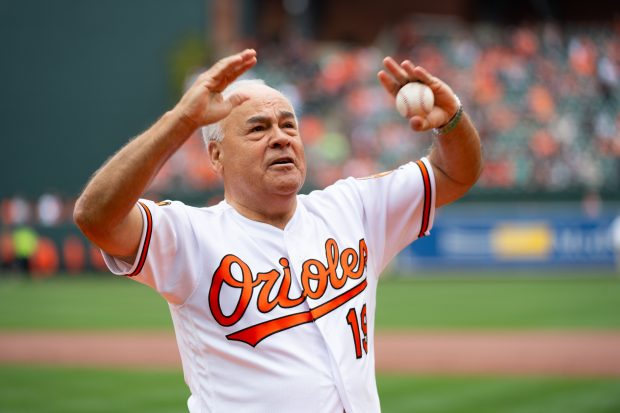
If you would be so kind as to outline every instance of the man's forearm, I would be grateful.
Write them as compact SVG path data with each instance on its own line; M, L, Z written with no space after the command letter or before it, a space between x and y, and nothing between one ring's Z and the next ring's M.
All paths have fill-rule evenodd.
M194 126L180 117L173 110L165 114L146 131L131 141L112 157L95 173L79 198L77 202L74 215L77 223L82 227L108 229L118 226L129 213L141 195L167 159L184 143L194 130Z
M477 132L468 115L463 112L462 117L453 130L435 137L429 158L435 170L439 171L443 179L450 180L453 190L442 195L442 199L437 200L438 206L454 201L466 193L476 182L482 170L482 156L481 143Z
M139 247L143 223L140 211L135 204L161 167L169 158L191 135L198 127L218 122L228 116L233 109L249 98L242 93L234 93L224 100L221 92L232 82L257 63L256 52L252 49L247 49L236 54L223 58L207 70L200 74L184 94L173 110L166 113L149 129L127 144L95 173L79 198L74 209L74 220L85 235L95 244L110 255L121 258L127 262L131 262Z

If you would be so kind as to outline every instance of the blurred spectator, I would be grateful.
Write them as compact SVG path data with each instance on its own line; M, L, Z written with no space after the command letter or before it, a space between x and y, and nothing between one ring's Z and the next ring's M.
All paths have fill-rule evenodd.
M56 224L60 221L62 212L62 203L59 197L53 194L42 194L38 201L37 208L37 213L39 222L45 226L52 226Z
M16 196L12 198L4 200L3 205L3 220L7 226L18 225L22 225L28 223L32 217L32 208L28 201L20 196Z
M30 268L32 276L36 278L49 277L56 273L59 268L59 258L58 249L55 243L50 239L46 237L40 237L37 243L36 249L30 259Z
M569 43L569 60L573 69L577 74L588 77L594 74L596 66L597 50L592 40L584 36L585 37L572 37Z
M62 248L64 268L70 273L77 274L84 270L86 261L86 253L82 237L74 234L70 234L64 239Z
M31 260L37 249L39 240L36 232L31 227L25 226L18 226L13 232L12 236L16 262L19 270L26 272L30 272L31 268Z
M6 270L11 269L15 260L15 250L12 235L7 231L2 231L0 234L0 269Z

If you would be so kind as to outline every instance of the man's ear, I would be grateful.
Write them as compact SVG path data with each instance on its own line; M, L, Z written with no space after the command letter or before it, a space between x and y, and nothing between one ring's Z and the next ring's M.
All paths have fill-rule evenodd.
M208 152L210 160L214 168L217 172L221 174L222 168L222 164L221 162L223 154L222 151L221 143L216 141L209 141L208 146Z

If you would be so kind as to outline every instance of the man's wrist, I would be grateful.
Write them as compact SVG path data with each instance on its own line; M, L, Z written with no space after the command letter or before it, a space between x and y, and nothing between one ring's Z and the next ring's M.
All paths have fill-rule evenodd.
M166 114L171 117L175 123L181 127L185 130L189 131L189 133L193 133L197 128L198 130L199 125L177 108L174 108Z
M441 126L433 129L433 134L437 136L444 135L456 128L461 119L463 115L463 107L458 96L456 98L458 106L456 113L452 117L448 122Z

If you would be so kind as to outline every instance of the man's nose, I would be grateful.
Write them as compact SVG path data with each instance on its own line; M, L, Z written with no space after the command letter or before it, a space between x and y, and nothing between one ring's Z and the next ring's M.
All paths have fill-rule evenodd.
M274 127L274 133L270 141L270 146L276 148L281 147L285 147L290 146L291 142L291 136L285 131L279 127Z

